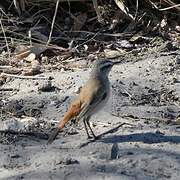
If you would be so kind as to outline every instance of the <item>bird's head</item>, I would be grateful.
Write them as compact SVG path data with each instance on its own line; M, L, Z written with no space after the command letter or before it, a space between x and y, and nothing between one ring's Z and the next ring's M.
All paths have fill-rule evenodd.
M92 72L94 74L99 74L99 73L105 76L109 76L108 75L111 69L115 64L119 64L121 62L119 61L115 61L115 62L105 59L101 59L103 60L97 60L94 65Z

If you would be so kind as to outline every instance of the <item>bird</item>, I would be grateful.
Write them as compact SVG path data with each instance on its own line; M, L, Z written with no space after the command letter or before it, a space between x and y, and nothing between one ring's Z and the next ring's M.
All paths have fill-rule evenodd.
M78 123L80 119L82 119L84 124L85 129L87 136L87 138L92 138L96 139L97 137L94 133L90 125L89 121L92 115L93 115L99 111L104 107L108 100L110 96L110 82L108 76L111 69L115 64L119 64L121 61L113 61L106 59L100 59L95 61L94 65L90 74L89 80L87 81L81 89L79 94L75 100L71 103L66 113L65 113L63 118L59 121L58 125L52 132L49 136L48 140L48 144L50 144L54 141L60 130L64 128L65 124L69 121L75 118L77 120L74 122ZM90 131L92 136L90 136L88 129L88 127Z

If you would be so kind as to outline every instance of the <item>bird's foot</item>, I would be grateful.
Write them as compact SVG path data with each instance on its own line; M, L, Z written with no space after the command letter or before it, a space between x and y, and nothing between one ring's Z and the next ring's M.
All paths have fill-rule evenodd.
M76 127L70 127L70 128L66 133L69 135L73 135L78 134L78 131Z

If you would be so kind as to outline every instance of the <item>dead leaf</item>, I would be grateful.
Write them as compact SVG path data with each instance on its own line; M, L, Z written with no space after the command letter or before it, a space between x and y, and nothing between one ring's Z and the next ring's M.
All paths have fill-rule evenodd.
M123 50L113 50L105 49L104 52L104 54L106 58L111 58L109 59L113 58L116 58L122 55L125 51Z
M134 47L133 44L132 45L129 41L125 40L122 40L118 41L115 43L118 48L132 49Z
M35 60L36 56L34 53L30 53L25 59L27 62L31 62Z
M24 68L22 74L22 75L27 76L31 76L36 75L40 73L41 73L41 67L39 61L35 60L31 62L31 67L29 68Z
M44 47L32 46L34 47L29 47L24 50L21 51L15 54L15 57L18 59L22 59L27 57L31 54L35 54L36 58L38 56L48 48Z
M129 10L127 6L125 6L123 0L114 0L115 2L122 12L124 12L132 21L134 18L129 12Z
M145 37L140 33L138 33L134 35L129 39L129 43L130 42L134 44L136 43L137 44L147 43L151 40L149 39L151 38Z

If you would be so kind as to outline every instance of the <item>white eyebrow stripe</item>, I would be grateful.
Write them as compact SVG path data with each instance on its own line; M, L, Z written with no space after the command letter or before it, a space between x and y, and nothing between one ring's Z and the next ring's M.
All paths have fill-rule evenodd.
M113 63L109 61L105 62L105 63L100 65L100 69L104 68L105 67L112 66Z

